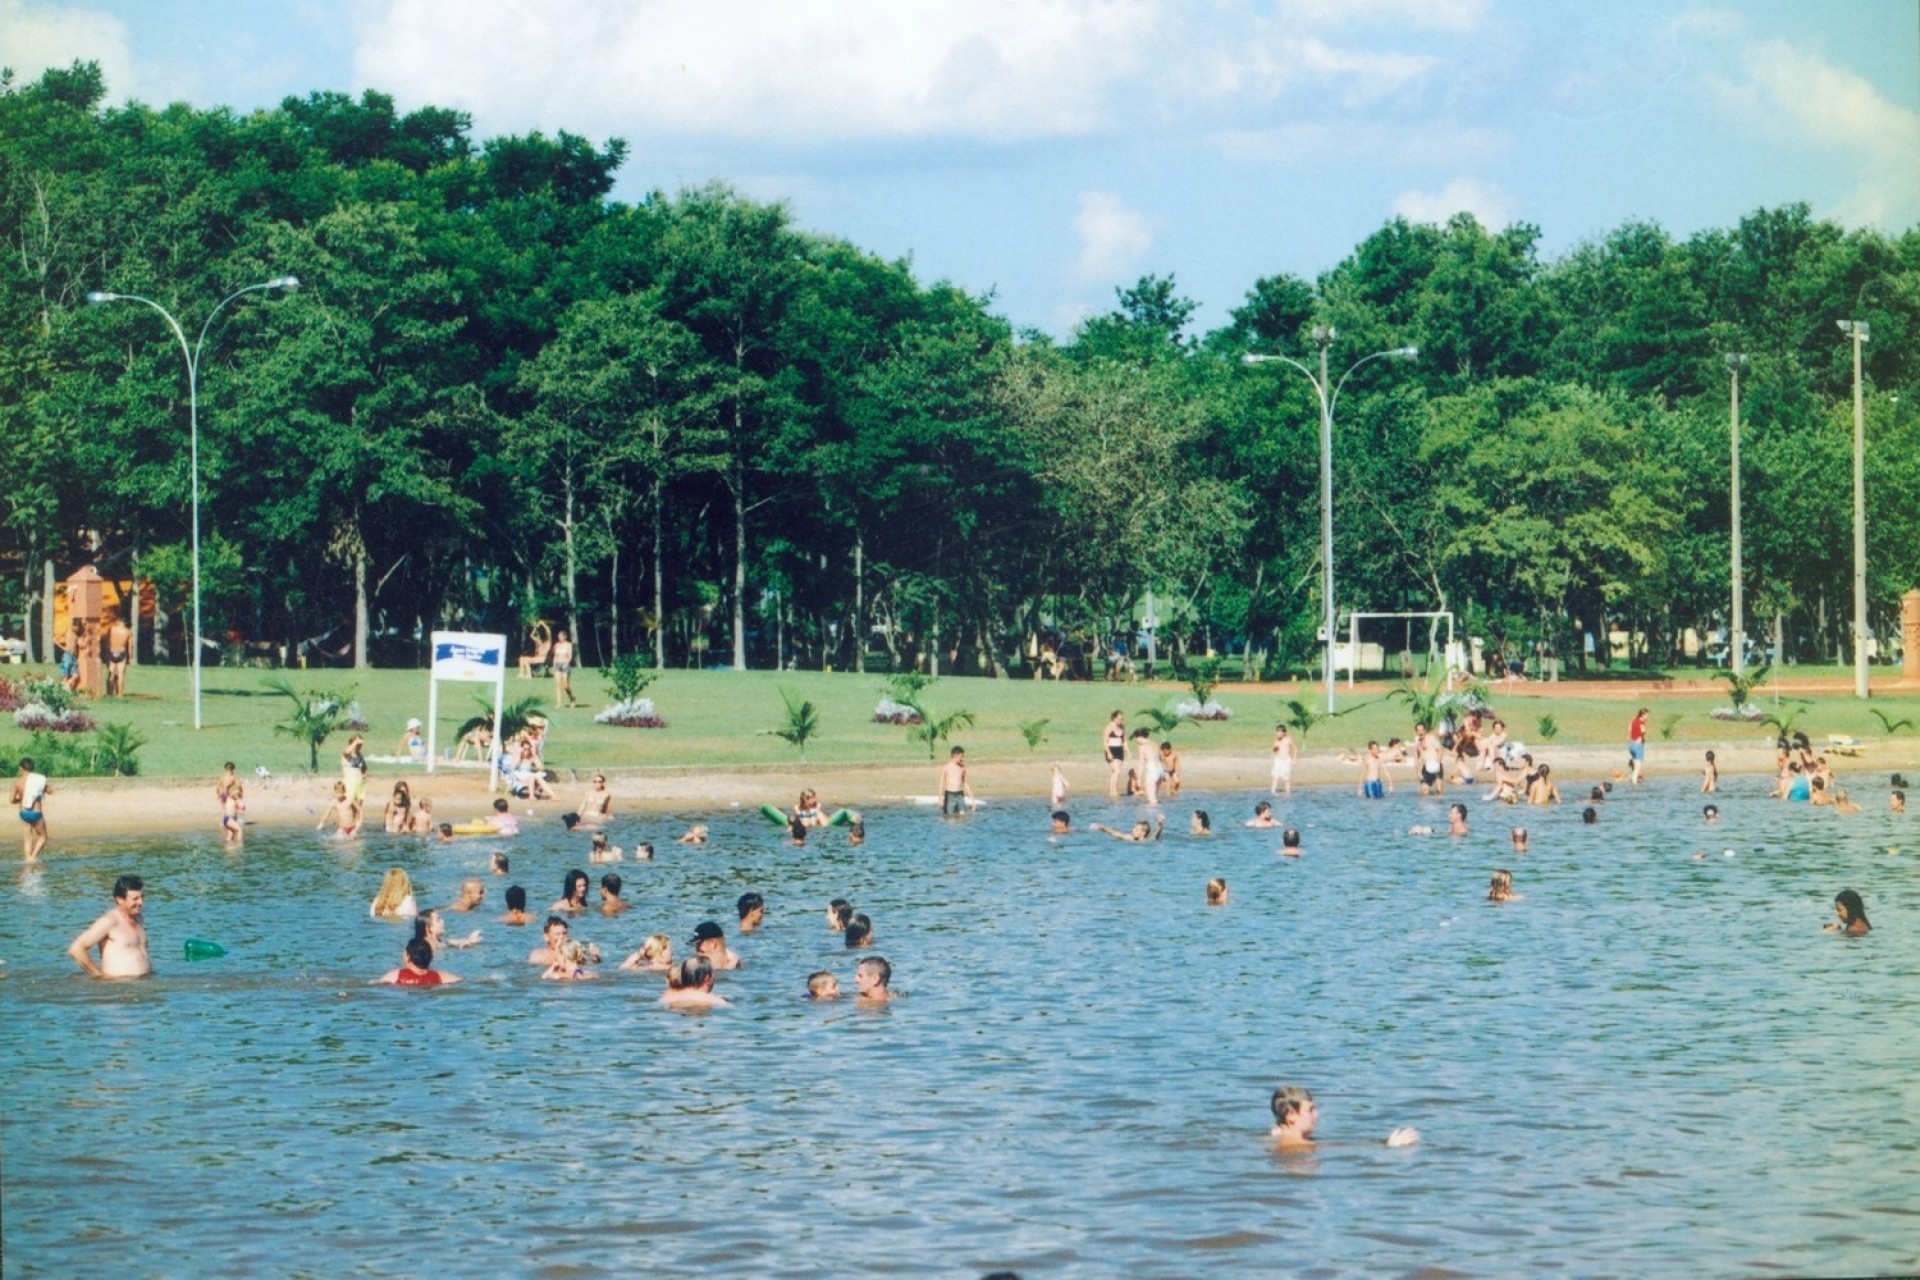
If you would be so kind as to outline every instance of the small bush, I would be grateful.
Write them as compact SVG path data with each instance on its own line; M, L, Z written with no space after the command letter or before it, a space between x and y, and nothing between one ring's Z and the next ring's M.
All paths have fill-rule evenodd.
M594 718L594 722L619 727L657 729L667 728L666 722L656 711L652 700L642 697L623 701L600 712Z
M651 667L651 657L638 653L627 653L616 657L603 673L617 708L642 701L642 694L657 677L659 673Z

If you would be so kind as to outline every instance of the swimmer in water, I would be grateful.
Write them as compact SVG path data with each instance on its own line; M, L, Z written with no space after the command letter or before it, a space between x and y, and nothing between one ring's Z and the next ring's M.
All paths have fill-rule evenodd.
M1720 815L1717 805L1711 804L1704 805L1702 813L1704 822L1711 823L1718 822Z
M1463 837L1469 834L1467 819L1467 811L1464 805L1459 803L1455 803L1450 806L1448 834L1454 837Z
M498 921L510 926L523 926L532 922L534 918L526 910L527 900L526 891L523 886L513 885L506 889L504 896L508 910Z
M1528 853L1529 833L1525 827L1514 827L1510 834L1510 840L1514 853Z
M1071 819L1069 813L1063 809L1055 809L1050 816L1051 828L1051 833L1055 835L1069 834L1071 830Z
M840 998L841 993L836 976L829 971L815 971L809 977L807 983L807 1000L831 1000Z
M693 824L687 831L677 838L678 843L693 845L704 845L708 839L708 827L703 824Z
M463 913L469 912L480 906L485 896L484 882L476 877L469 877L462 880L459 897L452 903L448 904L446 910Z
M811 789L804 789L800 794L798 802L792 812L792 820L810 828L824 827L829 820L822 809L816 792Z
M1898 814L1904 814L1906 806L1906 798L1903 790L1895 789L1890 792L1889 798L1890 812Z
M433 949L425 939L417 937L408 941L405 950L405 961L401 967L391 970L372 982L375 986L380 984L419 988L452 985L462 981L458 976L432 970Z
M592 836L589 853L589 864L602 864L619 862L622 858L622 852L620 848L610 845L607 833L603 831L596 831Z
M1195 809L1190 821L1190 835L1204 837L1214 834L1211 825L1210 816L1206 810Z
M135 978L149 975L152 971L143 919L144 883L138 875L121 875L113 886L114 906L74 939L67 951L83 971L95 978ZM97 964L92 954L96 947L99 955Z
M870 956L859 961L855 971L857 1002L863 1005L874 1005L888 1003L897 997L889 989L892 972L890 963L884 957Z
M691 944L696 958L704 961L716 970L733 970L741 967L740 957L727 946L723 929L717 922L706 921L696 927Z
M1090 823L1088 829L1125 842L1148 842L1160 840L1165 828L1165 816L1158 816L1156 821L1141 820L1134 823L1130 832L1123 832L1099 823Z
M1717 791L1717 783L1718 773L1715 752L1710 750L1705 752L1701 789L1702 794L1711 794Z
M542 980L569 981L597 980L598 974L587 967L589 960L597 958L591 954L587 945L573 939L564 939L553 946L554 960L542 974Z
M563 893L561 898L549 908L551 914L563 912L574 914L583 913L588 909L586 898L590 878L583 870L573 869L567 872L563 880Z
M1500 869L1493 873L1487 898L1489 902L1500 903L1520 900L1521 896L1515 893L1512 886L1512 874L1510 870Z
M854 949L872 945L874 932L871 920L866 914L855 912L844 930L843 939L845 949Z
M668 989L660 998L661 1005L672 1009L693 1010L727 1007L729 1002L714 993L714 969L705 959L694 957L683 960L669 970Z
M1274 1148L1283 1151L1308 1151L1316 1148L1315 1134L1318 1118L1317 1107L1310 1092L1303 1088L1289 1086L1276 1089L1270 1099L1270 1107L1276 1123L1269 1136ZM1384 1144L1390 1147L1404 1147L1417 1144L1420 1139L1417 1130L1410 1128L1396 1128L1387 1137Z
M736 904L739 932L744 935L754 932L765 918L765 905L763 896L756 892L748 892L739 897Z
M1843 889L1834 898L1834 911L1839 920L1823 925L1824 930L1841 932L1848 936L1862 936L1871 931L1861 896L1855 890Z
M1248 828L1271 828L1278 825L1272 814L1271 804L1264 799L1256 803L1254 817L1246 821L1243 825Z
M1302 855L1301 840L1301 834L1297 828L1289 827L1283 830L1281 855L1288 857L1298 857Z
M640 948L626 958L619 967L623 970L637 970L665 972L673 965L671 940L664 934L655 934L648 937Z
M610 872L603 875L600 881L600 889L601 899L599 907L600 914L607 917L616 916L630 909L631 904L627 903L621 896L623 881L618 874Z
M1208 906L1219 906L1228 904L1229 894L1227 883L1224 878L1216 877L1208 881L1206 889L1206 901Z

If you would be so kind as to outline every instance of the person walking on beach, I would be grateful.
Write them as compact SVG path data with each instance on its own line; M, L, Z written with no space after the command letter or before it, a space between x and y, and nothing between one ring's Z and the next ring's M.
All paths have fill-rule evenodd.
M560 630L556 635L551 652L551 667L554 684L555 707L563 705L574 707L580 705L571 688L571 672L574 656L574 647L566 630Z
M49 838L44 813L44 798L51 790L48 778L35 770L32 757L21 757L18 766L18 773L12 792L12 802L17 806L20 820L23 824L23 854L25 862L35 862Z
M1647 723L1650 712L1646 707L1640 707L1630 722L1629 729L1629 781L1636 786L1643 781Z
M144 896L143 880L137 875L121 875L113 886L114 906L74 939L68 951L82 970L95 978L129 978L146 976L152 972L142 915ZM97 964L91 952L96 948L100 951Z

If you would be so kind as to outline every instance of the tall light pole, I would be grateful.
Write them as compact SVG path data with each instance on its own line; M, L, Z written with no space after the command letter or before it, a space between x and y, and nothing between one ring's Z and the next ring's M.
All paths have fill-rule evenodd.
M190 441L192 646L190 662L194 729L199 730L203 725L201 672L200 543L197 407L197 384L200 355L213 321L228 304L247 294L262 291L293 291L299 287L299 280L291 274L235 291L220 302L207 317L195 343L189 347L182 328L173 315L157 302L142 296L101 291L89 292L86 300L94 306L123 300L141 303L161 314L179 343L187 368L190 409Z
M1321 451L1321 532L1323 569L1324 637L1324 674L1328 714L1335 711L1335 652L1336 620L1333 557L1332 427L1334 410L1341 389L1356 370L1377 358L1414 359L1418 354L1418 347L1408 346L1375 352L1353 363L1329 392L1328 351L1338 332L1332 326L1315 326L1310 333L1319 351L1319 375L1299 361L1283 356L1248 353L1241 358L1246 365L1274 362L1286 364L1302 373L1314 387L1320 405Z
M1864 412L1861 345L1869 340L1869 323L1861 320L1843 320L1837 322L1839 329L1850 336L1852 343L1854 407L1853 471L1854 612L1855 692L1859 699L1869 698L1867 646L1867 596L1864 486Z
M1742 546L1740 452L1741 434L1739 401L1740 375L1751 363L1746 354L1728 354L1724 358L1731 377L1730 439L1731 443L1731 668L1735 677L1745 673L1745 647L1743 585L1743 550Z

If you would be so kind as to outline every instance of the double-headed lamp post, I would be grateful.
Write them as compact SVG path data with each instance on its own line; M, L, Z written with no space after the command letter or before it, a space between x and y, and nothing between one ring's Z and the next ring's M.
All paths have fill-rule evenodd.
M190 347L179 323L169 311L158 303L143 296L102 291L89 292L86 300L93 305L124 301L141 303L159 313L166 321L178 342L185 360L189 385L190 437L192 622L193 639L190 661L194 728L198 731L203 725L201 676L200 539L198 463L197 384L200 355L213 321L226 306L244 295L265 291L293 291L299 287L299 280L291 274L238 290L224 298L207 317L195 343Z
M1850 337L1852 344L1854 407L1853 469L1854 616L1855 694L1861 700L1869 697L1867 642L1868 632L1864 484L1864 410L1862 372L1862 344L1869 340L1869 323L1861 320L1837 320L1838 328Z
M1735 677L1745 673L1745 647L1743 585L1743 556L1741 523L1740 428L1739 392L1741 375L1751 364L1746 354L1728 354L1724 358L1731 377L1730 439L1731 443L1731 627L1730 666Z
M1242 357L1243 364L1282 363L1302 373L1314 387L1321 408L1321 518L1324 619L1324 674L1328 714L1335 711L1335 654L1336 620L1333 560L1332 418L1341 389L1356 370L1374 360L1384 358L1414 359L1418 354L1418 347L1409 346L1374 352L1350 365L1337 384L1329 384L1328 351L1338 332L1332 326L1315 326L1310 333L1319 353L1319 375L1306 365L1286 356L1247 353Z

